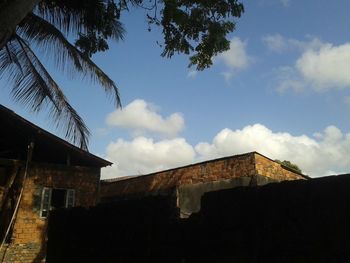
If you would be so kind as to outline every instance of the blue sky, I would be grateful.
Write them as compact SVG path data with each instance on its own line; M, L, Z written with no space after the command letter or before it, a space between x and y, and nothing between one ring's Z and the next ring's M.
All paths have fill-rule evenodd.
M47 65L73 104L86 121L92 133L90 151L119 164L103 171L104 177L142 174L208 159L256 150L274 159L286 159L296 163L308 174L317 176L350 171L350 90L350 17L348 13L350 2L346 0L329 1L321 0L259 0L244 2L246 11L241 19L237 20L237 29L231 36L231 50L215 58L213 67L202 72L187 68L189 58L179 54L168 60L160 56L161 49L155 42L163 40L159 29L155 28L148 32L144 14L141 9L122 16L127 32L124 42L112 43L109 51L95 56L94 61L119 85L124 111L115 111L112 104L99 87L79 78L71 79L56 70L52 64ZM3 87L0 102L45 129L55 132L45 114L33 115L9 99L8 89ZM2 86L7 85L3 79Z

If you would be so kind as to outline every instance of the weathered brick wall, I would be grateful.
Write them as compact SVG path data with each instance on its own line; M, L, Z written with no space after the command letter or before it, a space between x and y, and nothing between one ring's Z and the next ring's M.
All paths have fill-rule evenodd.
M20 205L15 222L12 235L11 242L6 252L6 262L17 262L12 259L24 258L18 262L39 262L45 253L45 246L47 223L47 219L40 217L40 212L41 192L43 187L58 188L75 189L76 206L82 206L86 207L95 205L97 201L98 197L100 173L100 169L96 168L73 167L54 165L32 164L28 172L28 176L24 186L24 189ZM22 254L25 254L26 261Z
M253 177L258 175L267 177L277 181L288 180L305 179L300 175L284 168L276 162L256 152L217 159L201 163L190 165L184 167L172 169L151 174L114 182L102 181L100 194L102 202L109 200L113 197L124 196L132 196L140 193L145 194L155 194L165 192L168 188L169 192L178 186L183 185L189 185L234 179L240 177Z
M0 260L4 259L3 260L2 263L20 263L24 262L24 263L28 262L33 263L38 263L45 262L45 252L42 248L41 244L33 243L29 243L25 244L21 244L5 245L5 246L0 252Z
M258 153L255 153L255 158L256 174L259 175L271 178L278 181L293 180L305 179L306 178L302 175L296 172L291 171L289 168L285 167L278 163Z
M161 192L167 189L174 189L174 187L181 185L185 185L229 179L237 177L250 177L256 175L254 153L248 153L250 154L239 155L229 158L223 158L197 164L189 165L184 167L172 169L147 175L119 181L111 183L106 182L102 182L100 195L102 200L112 196L120 196L141 193L154 193Z

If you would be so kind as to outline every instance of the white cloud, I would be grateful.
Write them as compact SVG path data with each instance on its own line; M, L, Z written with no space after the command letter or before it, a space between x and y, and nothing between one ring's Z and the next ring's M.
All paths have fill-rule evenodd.
M277 90L280 91L291 89L295 91L300 91L308 87L318 92L334 89L339 89L350 88L350 76L349 72L350 64L350 43L346 43L339 46L323 42L317 38L310 39L309 41L301 41L293 39L287 39L280 35L271 35L263 38L263 41L271 51L280 52L296 48L301 51L301 55L296 60L294 66L286 66L280 67L277 71L278 73L276 77L278 79Z
M114 126L132 130L134 134L140 135L146 132L156 133L168 136L169 137L175 137L179 132L183 130L184 126L184 120L180 113L174 113L169 116L165 118L158 114L154 106L150 104L143 100L137 99L130 103L125 108L116 110L107 116L107 125Z
M272 158L281 158L286 152L295 151L296 147L289 147L301 143L304 145L315 145L316 143L305 136L295 137L287 133L274 133L266 127L260 124L255 124L251 126L247 126L240 130L233 131L226 128L219 132L214 138L212 144L205 143L201 143L196 146L196 151L203 157L210 156L223 156L231 154L236 154L244 152L257 151L267 155Z
M224 78L226 83L227 82L228 83L230 81L234 74L233 72L222 72L220 73Z
M235 36L230 42L230 49L222 53L214 58L214 63L222 63L226 66L226 70L220 74L224 77L225 81L227 82L234 76L237 71L245 69L249 67L253 60L246 52L246 43L239 38Z
M292 90L295 92L301 92L304 90L305 86L305 85L302 81L290 79L285 79L280 82L277 87L276 90L281 93L285 92L288 90Z
M272 51L279 52L285 51L286 50L288 46L288 42L284 37L279 34L274 34L276 35L268 35L262 38L263 43Z
M315 37L307 36L307 40L305 41L298 40L293 38L287 38L279 34L276 34L272 35L267 35L262 38L262 42L265 44L268 49L275 52L280 53L292 50L296 50L303 51L309 49L316 49L322 47L324 44L321 40Z
M242 69L244 69L248 67L251 61L251 58L247 55L246 48L246 43L243 42L240 38L236 37L235 37L231 40L230 45L230 49L227 51L217 56L217 59L224 62L225 65L229 68L233 70Z
M309 82L315 90L320 91L335 88L339 89L344 88L350 88L350 43L337 46L327 43L318 48L308 49L302 55L296 62L296 69L301 73L305 80Z
M195 160L195 152L192 146L186 142L184 138L177 138L169 140L155 141L153 139L142 137L137 137L131 141L127 141L120 139L109 144L106 151L107 159L115 163L112 167L103 169L103 178L109 178L121 176L132 175L146 174L148 173L176 167L191 163Z
M295 68L286 66L287 67L281 67L275 72L277 81L277 85L276 90L281 93L291 90L295 92L301 92L305 89L305 85L304 81L300 80L298 73Z
M330 126L321 132L317 132L312 136L302 135L296 136L286 132L274 132L267 127L261 124L253 124L245 127L241 129L233 130L226 128L222 130L215 136L211 142L201 142L194 146L190 145L184 138L180 138L156 141L152 139L144 137L138 137L130 141L120 139L109 144L106 151L106 158L117 164L112 167L103 170L103 177L106 178L129 175L145 174L170 168L177 167L199 161L248 152L257 151L273 159L288 160L296 164L307 174L314 176L321 176L338 173L342 173L350 170L350 133L344 134L336 126Z
M308 49L316 49L321 47L325 44L319 39L314 37L308 36L306 41L303 41L291 38L287 38L279 34L275 34L271 35L267 35L262 38L262 42L265 44L268 49L274 52L282 53L283 52L293 50L297 50L304 51Z
M201 159L210 159L216 157L253 151L257 151L273 159L289 160L301 167L304 172L313 176L322 176L327 174L327 171L342 171L350 169L350 158L347 157L350 155L350 134L343 134L339 129L334 126L327 127L323 132L318 134L318 138L314 138L304 135L298 136L294 136L288 133L274 132L259 123L251 126L247 126L240 130L236 130L224 129L217 134L211 143L204 142L198 144L195 148Z
M190 78L195 78L197 76L198 72L197 70L192 70L188 72L187 77Z

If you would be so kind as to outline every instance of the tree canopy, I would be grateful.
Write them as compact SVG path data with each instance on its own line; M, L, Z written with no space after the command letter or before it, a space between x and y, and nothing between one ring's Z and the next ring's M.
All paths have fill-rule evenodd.
M135 8L144 8L150 30L153 26L161 26L164 39L160 45L163 50L160 55L170 58L177 53L189 55L189 66L195 66L199 71L211 66L213 57L219 53L229 49L229 43L228 34L235 30L235 19L240 17L244 11L243 4L237 0L59 0L0 0L0 71L1 77L7 75L12 82L13 86L11 92L15 100L35 111L39 111L45 106L49 106L50 112L59 127L64 129L66 138L87 150L89 132L83 120L69 103L62 90L49 73L37 55L37 51L51 53L51 57L62 70L68 66L76 72L89 77L100 84L108 94L113 96L117 108L121 105L117 86L90 58L97 52L102 52L109 49L108 43L112 40L122 40L125 32L122 22L122 13L131 11ZM70 43L67 39L74 39L74 43Z
M290 161L287 160L281 161L277 159L275 161L282 165L287 167L299 173L302 173L302 170L298 167L299 166L295 164L290 162Z

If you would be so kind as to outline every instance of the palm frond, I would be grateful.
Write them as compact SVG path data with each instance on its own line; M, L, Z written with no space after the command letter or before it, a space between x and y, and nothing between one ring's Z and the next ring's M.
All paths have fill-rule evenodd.
M112 22L110 26L111 28L111 37L116 40L123 40L124 38L125 32L126 32L123 26L123 24L119 21L117 20Z
M7 48L0 50L0 64L1 74L8 73L9 79L13 84L12 94L15 100L21 103L35 112L39 111L44 106L49 106L50 115L54 120L57 126L65 131L65 137L69 140L79 145L82 149L87 150L89 131L82 119L72 107L58 85L53 79L28 45L20 36L16 35L7 45ZM18 63L15 63L13 59L15 57Z
M18 60L16 55L17 53L14 49L11 44L11 43L12 38L5 46L3 49L0 49L0 76L2 76L4 72L14 64L15 64L16 68L16 71L21 71L19 72L23 73L22 67Z
M107 38L111 37L117 40L122 39L125 32L122 28L120 22L118 21L120 14L120 9L113 1L107 0L42 0L38 5L35 11L38 15L52 24L65 33L80 33L85 34L89 32L94 32Z
M61 31L44 19L34 14L30 14L22 22L18 29L18 33L32 43L35 43L43 52L47 52L61 70L67 70L69 65L73 66L75 70L81 73L83 77L90 77L92 81L97 82L105 89L105 92L111 96L117 107L121 106L119 91L115 83L88 57L83 55L79 50L68 41Z
M67 0L50 1L42 0L37 6L35 12L52 24L56 26L61 30L66 33L70 33L74 31L83 32L87 31L86 25L82 23L84 19L86 12L86 8L84 8L87 2L91 2L91 0L86 1L82 0L71 1ZM96 0L97 4L102 1Z

